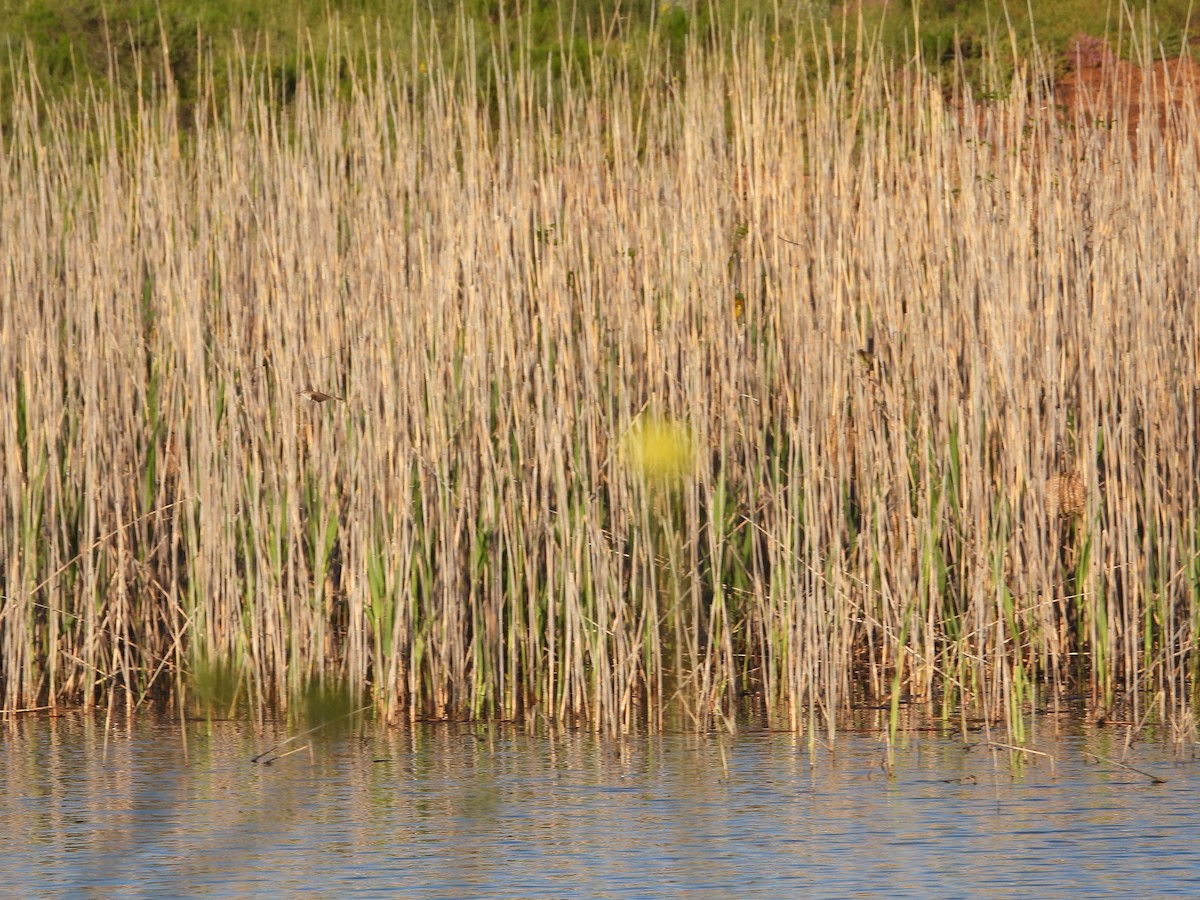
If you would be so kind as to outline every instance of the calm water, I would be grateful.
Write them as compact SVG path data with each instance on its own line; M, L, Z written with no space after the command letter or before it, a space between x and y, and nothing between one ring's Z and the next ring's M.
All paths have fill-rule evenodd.
M24 719L0 733L4 828L0 891L8 895L134 896L322 893L420 898L539 897L1169 896L1200 897L1200 765L1158 744L1135 744L1124 756L1124 732L1043 723L1029 745L1056 758L1033 757L1024 765L950 737L910 736L896 752L893 779L882 771L883 747L875 735L841 735L834 754L819 747L814 757L793 735L757 732L729 736L684 735L611 742L584 735L533 735L506 728L452 726L345 734L263 767L249 760L285 733L256 734L246 723L180 724L141 719L108 730L90 717L72 715L52 720ZM1118 759L1166 778L1166 784L1089 760L1083 750Z

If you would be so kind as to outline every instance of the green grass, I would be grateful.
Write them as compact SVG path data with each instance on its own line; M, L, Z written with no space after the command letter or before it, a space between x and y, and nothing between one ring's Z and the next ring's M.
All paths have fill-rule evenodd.
M493 49L499 50L502 68L526 66L560 84L567 68L588 79L619 67L637 85L645 75L643 68L668 61L679 76L689 40L716 48L733 29L754 23L781 52L849 58L859 34L866 32L889 59L911 60L917 55L948 84L955 65L961 66L981 90L993 79L1007 80L1015 62L1041 52L1048 61L1062 60L1079 35L1103 36L1129 58L1148 48L1152 56L1192 53L1187 35L1197 29L1188 0L1157 2L1147 23L1144 4L1119 4L1106 0L1039 0L1026 4L940 2L908 3L778 3L773 0L696 0L674 2L590 0L513 3L483 0L465 3L368 0L201 3L136 0L53 2L49 0L2 0L0 8L0 68L0 123L11 120L12 78L32 61L40 91L48 98L61 98L85 83L104 93L131 98L168 72L184 112L212 90L222 99L244 61L275 80L282 98L289 98L304 65L320 70L334 60L341 86L351 84L349 61L364 63L383 45L389 58L404 68L427 62L431 46L439 42L460 74L472 68L478 88L494 93ZM469 48L456 40L464 28L476 38Z

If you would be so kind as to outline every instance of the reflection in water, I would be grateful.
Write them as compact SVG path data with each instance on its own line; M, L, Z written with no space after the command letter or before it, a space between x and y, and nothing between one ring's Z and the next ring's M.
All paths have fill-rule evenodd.
M1124 733L1071 727L1039 734L1031 746L1054 757L1013 757L955 739L916 734L894 752L894 778L885 774L883 745L872 735L843 735L830 753L790 734L680 735L613 741L580 734L534 735L501 726L427 726L408 731L369 730L313 742L309 749L263 767L248 760L285 734L255 735L246 723L175 724L141 718L108 732L89 716L19 720L4 732L0 780L9 838L0 866L4 892L122 896L322 892L416 897L877 896L1200 895L1200 774L1194 761L1158 744L1124 746ZM1146 769L1167 779L1157 786L1142 774L1091 761L1084 751Z

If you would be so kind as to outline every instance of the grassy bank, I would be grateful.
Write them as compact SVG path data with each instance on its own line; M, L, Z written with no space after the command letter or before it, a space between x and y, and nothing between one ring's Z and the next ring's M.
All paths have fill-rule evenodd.
M0 240L5 261L1 312L0 681L4 708L194 697L196 684L224 683L226 704L287 705L317 682L367 696L388 718L478 716L569 722L609 731L660 726L674 714L699 727L729 724L750 705L780 727L832 729L850 705L925 702L946 720L1006 722L1018 739L1027 712L1081 695L1098 708L1192 733L1200 582L1196 432L1199 207L1194 109L1144 117L1137 134L1058 115L1052 100L1021 90L989 105L868 50L825 58L818 70L757 34L685 53L686 79L650 53L631 92L621 67L597 64L546 94L546 70L498 56L491 95L446 60L477 48L427 44L415 64L381 50L368 64L324 53L286 88L247 65L235 69L222 104L202 79L185 124L169 89L131 110L103 92L41 109L27 79L15 87L14 126L0 148Z
M681 64L689 39L704 43L731 27L752 24L785 52L813 55L827 50L827 33L840 57L862 28L890 59L911 61L919 55L925 68L948 83L956 66L965 68L982 91L996 90L983 79L991 56L1007 79L1019 62L1041 55L1050 71L1069 69L1080 37L1104 38L1119 56L1129 59L1145 49L1157 57L1192 57L1197 23L1190 0L1156 0L1149 19L1147 3L1114 3L1109 0L1034 0L980 4L952 0L833 2L822 0L782 3L771 0L473 0L466 2L395 0L226 0L222 2L119 0L0 0L0 126L7 127L12 75L32 70L42 96L52 101L68 96L82 84L108 95L131 99L168 74L185 109L210 92L223 103L246 55L289 96L303 55L316 56L319 64L348 58L362 66L382 43L390 59L405 67L420 63L424 51L410 40L414 31L452 47L463 28L472 30L478 41L473 53L456 61L485 83L493 76L492 51L497 50L507 66L520 66L523 60L558 71L566 58L580 63L621 64L635 81L641 77L640 64L651 53ZM354 82L352 67L338 66L336 79L346 89Z

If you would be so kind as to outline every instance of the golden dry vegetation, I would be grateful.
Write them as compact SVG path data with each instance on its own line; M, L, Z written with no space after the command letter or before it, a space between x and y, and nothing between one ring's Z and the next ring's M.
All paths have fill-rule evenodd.
M17 125L0 146L0 466L0 686L3 709L187 697L192 674L217 660L255 709L283 704L307 683L332 679L368 694L388 720L450 716L544 719L615 732L680 722L728 728L750 707L779 727L833 729L851 706L924 702L947 720L1004 722L1018 738L1028 712L1077 697L1192 734L1200 604L1197 425L1200 210L1195 107L1185 104L1127 134L1023 90L982 106L867 52L808 68L752 35L689 58L687 72L652 71L632 96L617 69L562 82L548 102L542 71L506 71L491 97L434 53L415 71L379 59L342 90L330 72L306 71L285 105L248 62L227 106L179 114L168 86L133 109L84 95L40 113L32 83L19 84Z

